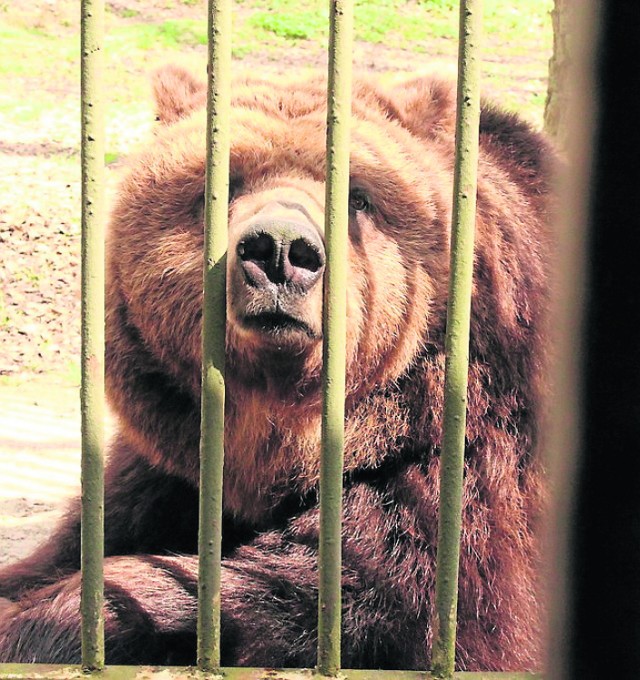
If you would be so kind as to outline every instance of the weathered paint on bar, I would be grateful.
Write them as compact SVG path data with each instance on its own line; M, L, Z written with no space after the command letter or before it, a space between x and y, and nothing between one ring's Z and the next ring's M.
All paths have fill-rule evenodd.
M104 533L104 298L105 267L104 228L105 223L104 174L103 68L104 0L83 0L81 8L81 96L82 244L81 248L82 274L81 315L82 321L81 366L82 374L81 397L82 459L81 467L82 491L81 565L82 573L81 607L82 621L82 664L88 669L100 669L104 664L103 575Z
M205 672L217 669L220 663L220 614L222 510L222 483L224 454L225 356L226 303L225 282L228 216L230 130L231 0L210 0L208 5L209 69L207 115L207 165L205 199L204 289L202 341L203 349L200 464L199 567L199 591L197 656L199 668Z
M454 176L449 293L447 316L444 421L443 444L441 456L439 527L437 554L435 631L432 655L432 670L437 677L450 678L454 672L462 500L468 372L470 318L476 205L480 100L480 46L482 26L482 0L462 0L460 8L456 141L456 159Z
M323 338L324 365L323 374L322 449L320 489L319 602L318 627L318 667L321 673L329 676L336 675L340 665L341 589L341 527L346 349L346 300L349 199L349 161L351 98L353 14L352 0L331 0L327 116L327 151L325 225L327 264L324 285Z
M312 669L267 669L245 668L219 668L219 674L204 673L194 668L175 667L110 666L99 673L100 680L172 680L213 680L217 678L228 680L319 680L322 676ZM0 672L0 680L78 680L89 677L79 666L61 666L34 664L5 664ZM339 676L345 680L431 680L435 677L429 673L417 671L369 670L346 670L342 669ZM459 672L453 674L453 680L543 680L543 675L524 673Z

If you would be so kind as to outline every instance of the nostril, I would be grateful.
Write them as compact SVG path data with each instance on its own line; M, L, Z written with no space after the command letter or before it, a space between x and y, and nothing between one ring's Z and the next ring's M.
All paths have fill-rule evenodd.
M242 261L246 261L269 262L274 257L275 247L273 239L266 234L262 233L243 240L238 244L237 251L238 255Z
M317 272L323 265L322 259L318 251L304 239L296 239L290 244L288 256L290 264L294 267L307 270L311 272Z
M320 237L310 226L286 221L269 221L251 225L240 238L235 249L238 270L244 278L244 283L254 288L263 289L284 285L290 291L295 289L298 293L310 290L321 277L325 264L323 243Z

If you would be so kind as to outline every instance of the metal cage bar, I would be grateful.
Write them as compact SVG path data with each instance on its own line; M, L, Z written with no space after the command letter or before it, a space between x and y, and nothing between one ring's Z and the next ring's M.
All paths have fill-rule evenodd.
M83 0L81 8L81 92L82 250L81 254L82 280L81 309L82 331L81 366L82 373L81 396L82 446L81 472L82 486L81 560L82 573L81 602L82 626L82 665L88 669L101 669L104 665L103 568L104 540L104 313L105 252L104 243L105 206L104 201L104 165L103 66L104 0Z
M462 491L465 442L471 299L473 269L480 111L480 46L482 27L482 0L462 0L460 4L456 137L450 256L450 273L445 348L446 352L443 441L440 463L440 496L436 580L436 602L432 659L433 672L439 677L451 677L454 671L462 504Z
M202 325L202 376L200 468L199 556L197 650L198 667L204 671L217 669L220 664L220 635L222 508L224 444L226 294L226 253L227 247L230 144L231 0L208 0L208 35L209 41L207 119L207 158L205 202L204 290Z
M319 590L318 621L318 668L323 675L334 676L340 667L342 486L345 402L347 252L348 244L349 150L350 142L353 0L331 0L327 116L325 232L327 263L324 285L323 334L323 393L320 495Z

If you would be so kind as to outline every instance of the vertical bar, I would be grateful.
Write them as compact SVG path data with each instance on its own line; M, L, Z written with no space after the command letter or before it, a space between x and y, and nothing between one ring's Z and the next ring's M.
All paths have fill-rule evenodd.
M479 57L482 23L482 0L462 0L460 6L456 140L451 246L451 256L446 341L445 394L443 444L441 456L439 524L436 581L436 603L432 668L435 677L450 678L454 672L462 501L467 395L470 316L475 223L480 101L480 61Z
M225 282L228 212L230 136L231 0L210 0L208 7L208 52L207 158L205 201L204 285L202 344L202 391L201 414L199 542L198 666L203 671L218 670L220 663L220 616L223 459L224 461L225 355L226 305Z
M102 91L103 87L103 31L104 8L103 0L83 0L81 8L81 119L82 227L81 368L82 373L81 396L82 458L81 468L82 492L81 567L82 665L87 669L101 669L104 665L103 572L104 536L104 436L103 432L104 400L104 129Z
M327 131L327 166L325 227L327 254L327 267L324 292L323 333L324 367L323 376L322 449L320 485L319 607L318 628L318 667L321 675L336 676L340 665L341 587L341 529L346 347L346 295L348 232L349 160L351 104L353 9L352 0L331 0L330 19Z

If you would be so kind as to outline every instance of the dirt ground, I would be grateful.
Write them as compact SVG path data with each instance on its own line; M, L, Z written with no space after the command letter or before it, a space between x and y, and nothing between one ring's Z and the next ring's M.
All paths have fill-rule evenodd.
M36 377L31 376L23 383L0 387L0 567L31 553L36 546L47 537L63 514L68 503L79 494L80 466L80 422L79 391L77 387L66 385L47 376ZM107 416L105 426L108 434L113 427L112 417Z
M11 120L0 114L0 566L27 554L48 535L79 488L79 419L78 375L80 298L79 283L79 160L77 113L79 105L76 82L33 82L29 79L7 82L0 71L0 103L12 97L20 99L54 87L60 90L60 108L35 122ZM325 65L324 51L316 44L300 43L280 53L253 54L242 60L242 70L280 73ZM416 64L416 54L389 46L360 43L355 46L354 59L361 71L412 71ZM121 4L123 14L134 9L153 21L200 11L190 5L171 5L153 0L137 0ZM429 51L430 59L453 72L456 46L451 40L435 40ZM491 55L486 58L501 68L527 69L521 58ZM113 188L121 166L117 161L107 168L108 187ZM33 5L44 14L55 11L56 3L41 0ZM515 79L512 86L524 96L529 85ZM148 72L150 64L131 64L133 71ZM116 13L120 4L111 1L110 6Z
M0 389L0 478L2 482L0 494L0 564L9 563L29 553L49 532L61 515L68 498L79 493L79 408L76 388L52 385L48 381L32 380L19 385Z

